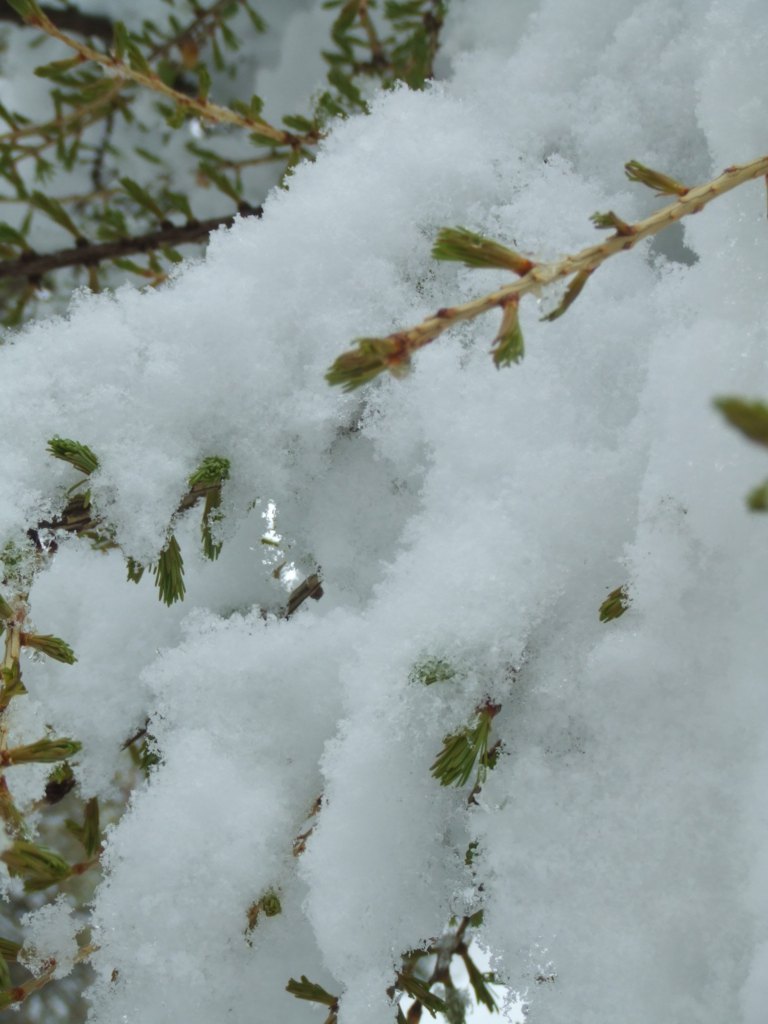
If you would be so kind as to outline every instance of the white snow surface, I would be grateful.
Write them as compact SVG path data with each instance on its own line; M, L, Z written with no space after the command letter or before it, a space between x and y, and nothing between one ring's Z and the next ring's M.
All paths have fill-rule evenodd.
M689 263L670 262L647 244L602 266L564 318L541 324L535 299L523 300L524 362L497 373L487 353L497 325L493 314L462 326L419 353L407 380L385 379L349 396L327 386L322 374L356 336L382 335L505 282L505 275L432 262L430 245L441 226L465 225L545 259L594 242L590 213L611 209L632 220L659 203L621 170L632 157L694 183L764 150L768 18L757 0L539 0L464 0L448 18L444 80L422 93L397 90L334 129L317 158L268 199L263 220L244 220L213 237L207 257L158 291L79 296L66 316L26 327L0 349L0 391L6 426L0 437L0 543L58 507L77 474L44 452L55 433L91 445L102 462L91 489L128 555L156 558L191 472L210 454L230 458L221 560L209 565L196 555L199 508L177 528L187 567L188 600L170 610L157 602L150 579L126 584L121 557L65 542L29 594L36 629L66 637L80 658L74 668L41 660L24 665L29 700L17 722L24 743L47 726L83 741L77 772L83 795L110 795L120 744L150 716L162 762L106 839L106 874L93 903L96 981L90 993L92 1024L275 1020L303 1024L319 1012L283 990L302 973L341 997L340 1024L382 1024L394 1018L386 992L403 952L438 936L452 916L486 907L482 938L502 979L527 999L532 1023L761 1022L768 995L765 624L768 553L765 518L746 512L743 496L766 476L766 455L727 426L711 404L714 395L768 396L768 233L761 185L742 186L683 225ZM463 727L487 698L503 706L493 725L504 751L472 806L466 789L442 788L429 772L446 734ZM321 565L326 594L286 621L272 615L285 599L259 544L267 502L276 502L284 548L302 576ZM279 892L283 910L245 936L247 908L268 891ZM427 687L415 680L412 666L431 656L451 662L455 679ZM632 606L618 621L599 623L598 606L617 585L628 584ZM294 859L292 841L312 824L306 852ZM38 797L26 779L14 792L26 803ZM469 842L480 844L472 870L464 862Z

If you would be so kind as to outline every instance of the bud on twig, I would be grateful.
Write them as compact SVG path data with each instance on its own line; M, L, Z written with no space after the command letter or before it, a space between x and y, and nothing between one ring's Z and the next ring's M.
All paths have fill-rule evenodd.
M461 227L441 229L432 248L432 257L437 260L462 262L467 267L506 269L523 276L536 266L530 259L492 240Z
M519 306L519 296L514 296L503 307L502 320L498 334L494 340L492 349L494 365L498 368L520 362L524 354L524 341L519 322L518 310Z
M684 196L690 191L689 187L670 177L654 170L634 160L625 164L625 172L629 180L643 184L661 194Z
M21 645L35 649L56 661L68 664L74 664L77 660L70 646L60 638L50 635L42 635L27 633L22 633L20 637Z
M408 368L409 358L402 345L392 338L387 338L361 338L356 340L357 348L344 353L337 358L325 376L330 385L342 385L344 391L349 392L371 381L386 369L398 375Z
M592 273L592 269L580 271L573 277L568 286L563 299L554 311L541 318L544 321L550 322L555 320L564 314L580 294Z
M73 440L55 437L48 441L48 453L58 459L67 462L84 474L89 475L99 467L99 460L89 447Z
M70 865L56 853L26 840L15 840L12 845L0 854L0 858L6 865L11 876L25 877L24 889L28 892L42 890L70 876Z
M53 763L65 760L73 756L81 749L81 743L67 738L39 740L32 744L16 747L0 752L0 764L4 766L10 766L31 763Z
M629 224L620 218L612 211L604 213L597 212L591 216L591 220L597 229L609 229L613 228L619 235L626 236L630 236L634 234L636 230L633 226Z

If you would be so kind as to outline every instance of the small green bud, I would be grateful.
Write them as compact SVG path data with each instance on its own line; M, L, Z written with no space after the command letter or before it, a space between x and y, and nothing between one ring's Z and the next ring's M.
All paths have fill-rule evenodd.
M765 482L752 490L747 497L747 505L750 511L755 511L764 512L768 511L768 481Z
M88 476L99 467L99 460L89 447L71 439L67 439L56 436L48 442L48 452L56 458L68 463Z
M211 456L204 459L198 468L189 478L189 484L192 488L197 485L213 485L228 479L230 471L230 461L226 458L219 456Z
M409 678L411 682L417 682L427 686L450 681L456 677L456 670L447 660L436 657L431 657L415 664L412 669Z
M613 228L617 234L624 236L630 236L635 234L635 228L620 218L613 211L609 211L605 213L597 212L592 215L590 219L596 228L601 229L609 229Z
M89 800L85 806L83 823L82 825L70 819L65 822L67 828L78 840L83 846L88 857L93 857L101 845L101 833L99 819L99 810L98 799L94 797Z
M11 976L7 961L2 957L0 957L0 992L7 992L11 987L12 983Z
M337 358L326 374L326 379L331 386L342 385L344 391L348 392L368 383L386 370L400 376L409 366L409 359L400 340L394 337L357 339L357 348L347 351Z
M684 196L690 191L688 187L676 180L633 160L625 164L625 172L629 180L643 184L661 194Z
M260 903L264 914L268 917L273 917L279 915L282 911L282 905L278 894L275 890L269 890L261 899Z
M0 957L9 962L16 962L18 954L21 948L21 944L4 938L0 937Z
M628 592L623 584L611 592L601 605L599 611L599 618L601 622L606 622L611 621L623 615L629 606Z
M21 633L21 644L39 651L54 660L68 664L74 664L77 660L70 646L60 638L50 635L42 635L27 633Z
M492 240L461 227L442 229L437 236L432 251L432 256L435 260L460 262L469 267L503 269L510 270L523 277L536 265L530 259Z
M544 321L552 322L563 315L580 294L592 273L592 269L579 272L572 278L567 288L564 296L557 308L547 315L541 318Z
M329 993L319 985L312 982L303 974L299 982L291 978L286 986L286 991L300 999L315 1002L329 1007L333 1009L338 1006L338 997Z
M502 321L497 335L493 343L493 360L496 367L508 366L512 363L518 363L522 360L524 353L524 338L520 327L518 314L519 302L519 296L514 296L503 307Z
M185 592L183 561L178 543L172 534L169 540L159 557L155 572L155 582L158 589L158 597L168 606L184 598Z
M6 865L11 876L25 877L25 891L39 891L68 877L71 872L70 865L56 853L26 840L15 840L10 847L0 853L0 858Z
M768 446L768 405L761 401L750 401L740 397L729 397L720 398L713 400L715 405L731 425L752 441L763 446Z
M431 774L444 786L464 786L468 780L477 762L478 766L476 785L481 784L488 769L495 765L495 758L489 757L488 747L492 721L501 709L500 706L489 701L478 710L475 724L445 737L443 748L431 767Z
M66 738L40 740L32 744L8 749L0 754L0 764L8 766L32 763L53 763L65 760L75 755L81 748L81 743Z

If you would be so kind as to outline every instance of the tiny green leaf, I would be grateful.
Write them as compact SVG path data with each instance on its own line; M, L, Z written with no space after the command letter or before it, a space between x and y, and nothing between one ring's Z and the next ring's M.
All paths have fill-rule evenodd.
M422 980L400 972L397 976L397 984L400 989L427 1009L431 1016L435 1017L438 1012L445 1013L447 1009L445 1001L433 993Z
M71 867L66 861L53 851L26 840L16 840L0 854L0 858L5 864L12 876L25 878L25 891L39 891L69 876Z
M207 67L204 63L199 63L196 68L198 79L198 95L200 99L207 100L211 87L212 82L210 73Z
M67 828L78 840L83 846L88 857L93 857L99 849L101 842L101 833L99 819L99 807L97 797L92 797L85 805L82 825L70 819L65 822Z
M200 166L201 173L217 188L237 204L241 202L241 195L233 183L221 172L211 164L205 163ZM270 140L273 145L275 140Z
M51 219L73 235L77 239L82 237L80 231L58 201L50 197L39 191L36 190L31 193L30 200L31 204L43 212Z
M10 245L16 246L23 249L28 249L28 245L24 235L6 223L0 223L0 242Z
M768 447L768 405L759 400L749 401L743 398L730 396L715 399L714 403L730 424L755 443Z
M139 583L146 568L131 557L126 557L127 580L135 583Z
M20 638L22 645L39 651L54 660L67 664L74 664L77 660L70 646L60 638L50 635L41 635L29 633L22 633Z
M135 71L148 77L153 77L151 69L146 59L137 45L129 37L126 41L126 49L130 67Z
M48 441L48 453L56 458L69 463L84 474L89 475L99 467L98 459L92 450L87 446L73 440L56 436Z
M456 677L456 669L446 660L435 656L416 663L413 667L409 676L410 682L417 682L427 686L450 681Z
M34 763L53 763L71 758L81 749L81 743L67 738L58 738L56 739L44 739L31 744L8 749L2 756L2 760L7 766Z
M499 243L461 227L441 229L432 248L432 256L435 260L460 262L469 267L507 269L521 276L528 273L535 265L531 260Z
M155 582L158 589L158 597L169 606L178 600L183 600L185 592L183 561L178 543L172 534L169 540L159 557L155 572Z
M113 27L113 53L117 60L122 61L128 44L129 39L128 32L125 25L122 21L115 21Z
M9 962L16 962L22 944L0 937L0 957Z
M25 20L35 17L39 12L37 5L33 0L7 0L8 4Z
M519 298L515 295L503 308L502 320L498 334L493 343L492 351L494 364L498 368L520 362L524 354L524 341L519 322Z
M690 191L688 187L676 180L633 160L625 164L625 172L629 180L643 184L652 189L658 194L664 194L684 196Z
M357 342L357 347L339 356L326 374L326 379L331 386L342 385L344 391L349 392L373 380L384 370L391 370L396 363L407 365L407 360L398 354L400 349L396 341L391 338L359 338Z
M312 122L308 119L304 117L296 115L285 115L282 119L284 125L294 131L304 134L309 133L313 128Z
M768 512L768 479L765 482L752 490L746 498L748 508L752 511L763 512Z
M133 180L127 177L120 178L120 183L125 190L138 205L147 210L160 220L164 218L164 212L161 208L146 190Z
M332 995L319 985L310 981L305 975L302 975L300 981L291 978L286 986L286 991L300 999L318 1003L333 1008L338 1005L338 997Z
M626 612L630 604L626 587L623 585L614 589L602 603L599 610L599 620L602 622L608 622L620 617Z
M556 309L547 315L541 318L544 321L554 321L564 314L580 294L593 271L591 269L578 272L571 280L566 290L564 297Z
M492 720L501 708L490 702L478 711L475 724L445 737L443 748L431 767L431 774L444 786L462 786L467 783L475 765L479 761L476 784L481 783L488 768L492 766L488 754L488 746Z
M591 216L591 220L595 227L599 229L614 229L618 235L629 236L635 234L635 228L620 218L612 211L604 213L597 212Z
M34 72L36 76L44 78L49 78L55 81L57 80L66 81L66 73L82 63L79 57L72 58L54 61L48 64L37 67Z
M469 982L473 989L478 1003L483 1005L491 1012L498 1012L498 1007L495 999L487 985L488 977L480 971L465 945L461 955L467 970Z
M230 470L230 462L227 458L219 456L210 456L205 458L198 468L189 478L190 488L199 485L207 486L220 483L228 479Z

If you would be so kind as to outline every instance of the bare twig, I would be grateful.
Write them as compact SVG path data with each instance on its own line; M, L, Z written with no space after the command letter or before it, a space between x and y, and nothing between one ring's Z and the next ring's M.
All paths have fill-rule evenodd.
M25 254L15 261L0 262L0 278L17 278L40 279L44 274L67 267L78 266L90 267L108 260L122 258L133 254L149 252L164 247L171 247L203 241L216 228L232 225L235 215L200 220L181 225L165 224L156 230L139 235L102 243L88 243L45 254ZM239 211L243 215L261 216L263 208L242 204Z
M300 136L273 126L267 122L208 101L204 96L192 97L166 84L159 75L146 64L141 67L121 59L111 53L104 53L67 35L38 7L35 12L27 17L27 23L37 27L75 52L83 62L94 62L123 80L128 79L165 97L190 114L207 121L238 126L278 144L295 148L318 141L319 135L313 132Z
M63 30L81 35L87 38L99 38L109 43L113 36L113 23L110 18L100 15L83 13L73 5L68 5L65 9L48 7L44 5L40 8L47 17L54 18ZM4 21L24 24L19 14L10 7L0 3L0 21Z
M368 381L384 370L397 374L407 368L411 355L460 322L473 319L493 309L504 309L527 293L538 293L558 280L573 277L572 285L581 282L606 260L620 252L630 250L645 238L655 235L684 217L701 211L708 203L747 182L768 175L768 155L748 164L731 166L715 179L693 188L682 187L676 199L648 217L630 225L617 220L615 233L602 242L552 262L530 263L530 267L514 282L466 303L441 309L418 325L394 333L386 337L361 339L357 348L340 355L327 374L328 383L343 385L348 390Z

